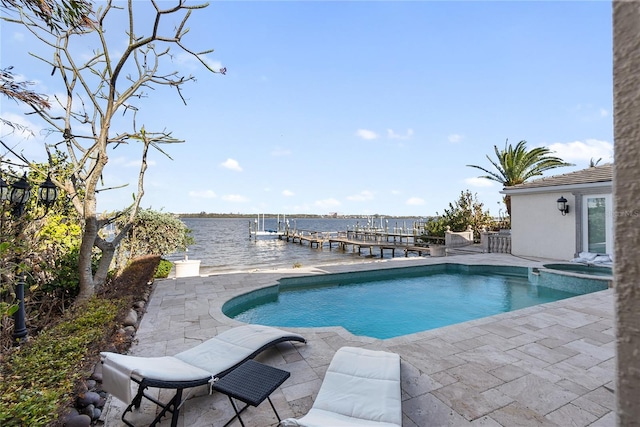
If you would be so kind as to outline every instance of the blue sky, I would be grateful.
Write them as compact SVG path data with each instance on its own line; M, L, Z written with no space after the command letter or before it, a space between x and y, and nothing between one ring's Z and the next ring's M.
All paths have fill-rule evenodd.
M167 129L186 143L166 147L173 161L156 152L151 154L142 206L174 213L198 212L235 213L432 215L443 210L465 190L471 190L494 216L503 211L499 184L477 178L480 171L465 166L471 164L491 167L485 155L493 155L494 146L526 140L529 147L546 146L576 167L558 169L550 174L571 172L588 166L590 159L613 161L611 2L491 2L281 1L277 2L225 1L194 12L185 44L197 50L216 49L206 59L213 65L227 68L227 75L213 74L178 55L165 69L195 75L197 82L184 85L185 107L175 93L161 88L137 104L141 108L137 120L149 131ZM62 91L58 78L26 53L42 49L22 28L2 23L1 66L13 65L23 78L37 82L36 90L51 94ZM136 184L139 156L132 146L113 150L104 177L106 187L130 184L128 188L99 193L99 211L126 207ZM1 116L28 125L35 131L35 138L2 130L2 138L36 159L43 158L44 124L32 116L23 116L24 108L2 99ZM112 34L122 34L124 22L114 22ZM121 121L119 131L130 130L130 121Z

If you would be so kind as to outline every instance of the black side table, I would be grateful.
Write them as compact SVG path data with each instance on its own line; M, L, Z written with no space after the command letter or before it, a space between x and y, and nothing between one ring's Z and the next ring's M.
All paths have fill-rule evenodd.
M218 391L228 396L236 415L229 420L225 425L226 427L237 417L243 427L245 426L240 416L241 413L250 406L256 407L266 399L268 400L279 422L280 418L269 396L290 376L290 372L284 371L252 360L248 360L221 378L214 382L213 388ZM232 398L234 398L247 404L239 411Z

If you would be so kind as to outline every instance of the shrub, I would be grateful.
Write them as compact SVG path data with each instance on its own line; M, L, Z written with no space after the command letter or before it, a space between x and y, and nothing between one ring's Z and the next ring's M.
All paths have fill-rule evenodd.
M468 190L461 192L460 197L455 201L449 204L449 209L444 209L444 214L440 217L431 219L425 226L425 230L428 235L444 237L447 226L454 232L465 231L469 226L474 232L474 238L479 239L479 234L483 227L490 226L492 219L488 212L484 210L482 203L477 200L477 195L473 194Z
M123 309L122 300L108 300L95 298L69 312L67 317L59 324L43 332L35 339L12 352L6 359L0 372L0 426L46 426L57 419L60 408L65 407L70 402L75 385L87 373L83 371L87 349L95 347L99 343L112 331L117 314Z
M139 299L141 292L152 280L161 258L154 256L147 256L132 261L122 274L110 281L101 294L67 312L58 324L42 332L36 337L3 357L0 367L0 425L4 427L28 426L33 427L54 425L61 412L72 403L77 385L90 374L92 368L99 359L99 353L111 344L124 345L121 341L112 340L120 322L129 310L134 299Z
M182 221L173 214L155 211L148 209L143 209L138 211L132 226L118 247L116 259L117 269L128 264L128 261L134 258L150 254L163 256L185 249L194 242L191 232ZM124 226L125 218L122 222L115 223L118 228Z
M173 266L173 265L170 261L163 259L161 259L158 265L158 267L155 274L155 278L167 278Z

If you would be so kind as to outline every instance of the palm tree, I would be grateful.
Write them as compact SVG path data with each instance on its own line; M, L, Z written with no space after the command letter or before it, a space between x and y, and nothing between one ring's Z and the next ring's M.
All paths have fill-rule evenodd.
M489 174L480 177L501 183L505 187L524 183L532 177L541 176L545 171L560 167L569 166L573 166L573 164L568 163L557 157L550 155L553 153L546 147L539 147L528 150L526 146L527 142L523 139L514 147L506 140L504 149L499 150L497 146L494 146L497 161L492 159L487 154L487 158L496 170L495 172L476 165L467 165L467 166L479 169ZM508 214L511 215L511 209L510 196L505 196L504 201Z

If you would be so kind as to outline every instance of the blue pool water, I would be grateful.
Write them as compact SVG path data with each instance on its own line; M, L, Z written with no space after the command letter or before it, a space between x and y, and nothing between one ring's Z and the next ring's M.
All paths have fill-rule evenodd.
M377 280L367 277L360 279L337 275L337 280L324 276L322 285L314 285L314 278L289 283L282 281L281 285L253 292L231 300L222 307L225 314L243 322L285 327L309 327L342 326L354 334L383 339L409 334L493 315L574 296L584 292L569 292L533 285L528 281L527 270L523 268L524 274L468 274L461 272L438 271L430 273L400 275L396 272L393 278L389 277Z

